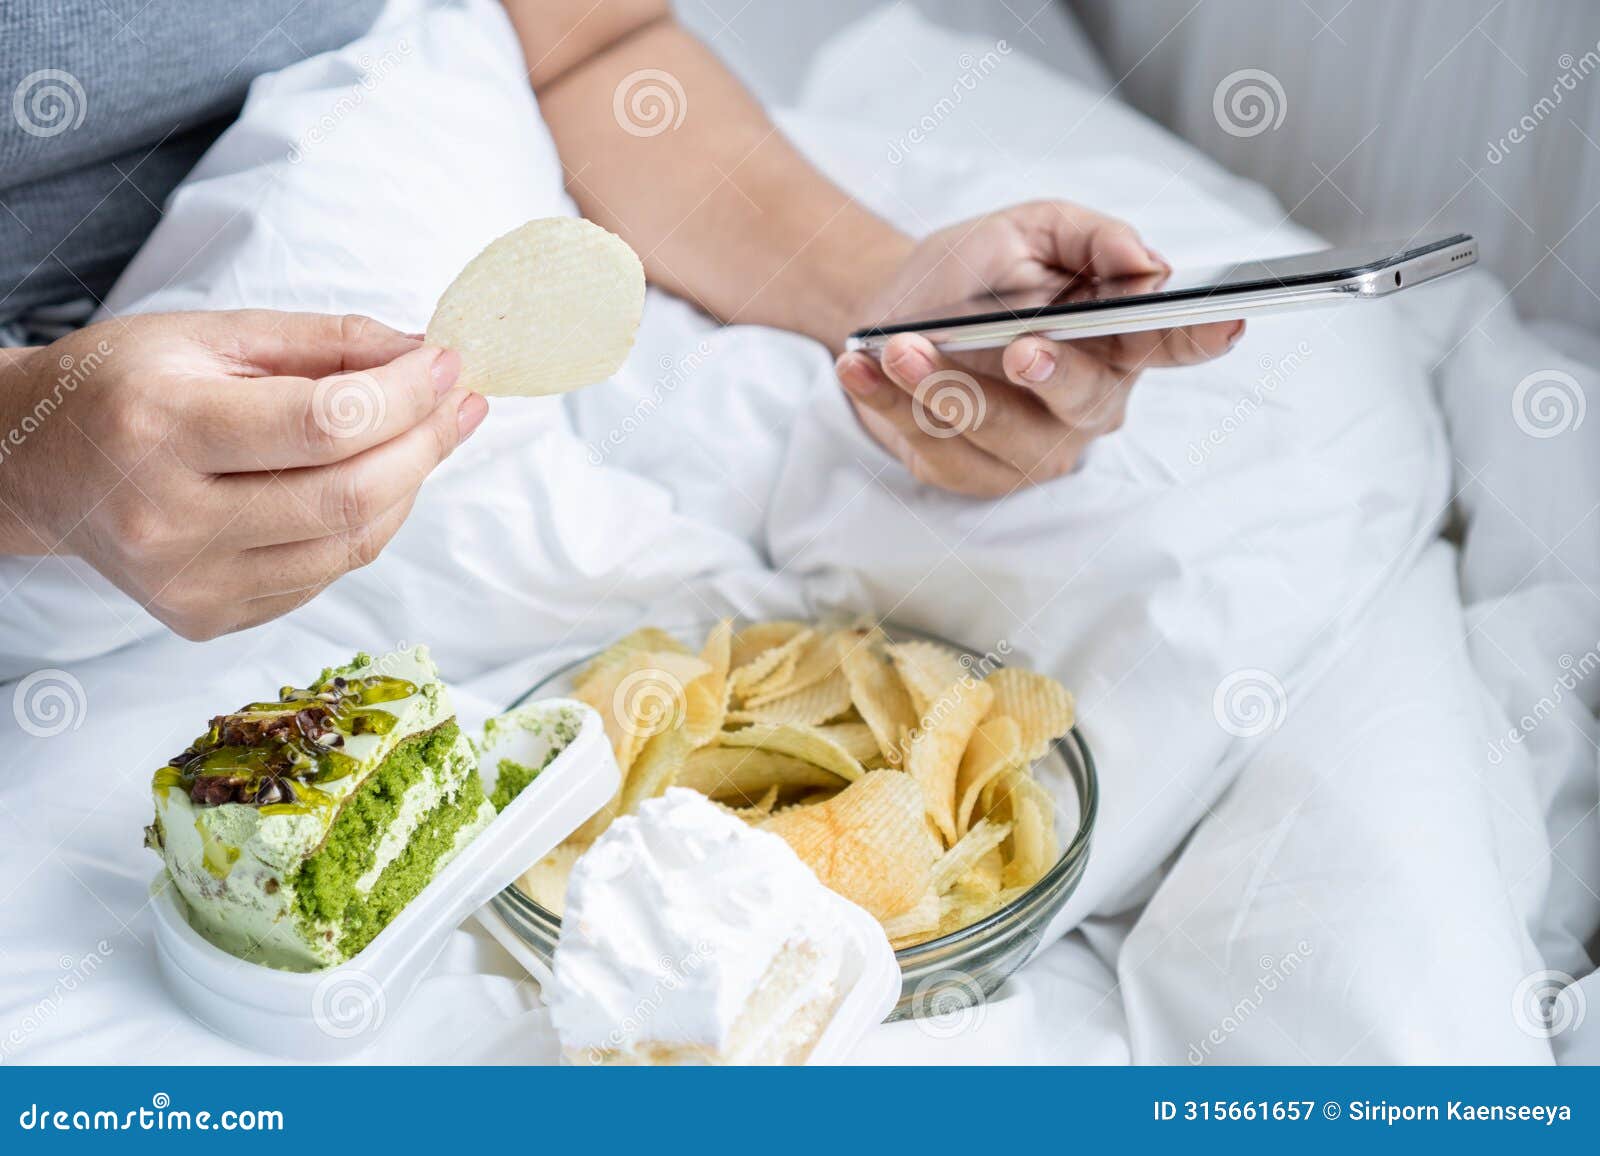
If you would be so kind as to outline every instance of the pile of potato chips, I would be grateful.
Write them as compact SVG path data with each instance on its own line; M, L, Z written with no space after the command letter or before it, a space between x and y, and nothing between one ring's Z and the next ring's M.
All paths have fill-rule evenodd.
M599 711L623 775L623 786L607 807L522 877L521 887L534 901L559 914L571 864L615 818L673 785L698 790L750 823L784 838L825 884L879 918L896 949L925 941L974 923L1017 898L1058 859L1053 800L1030 769L1074 723L1073 696L1053 678L1014 668L983 669L964 656L928 640L892 642L876 627L827 628L796 621L761 621L737 631L725 620L713 628L697 654L662 629L642 628L604 650L576 678L574 695Z

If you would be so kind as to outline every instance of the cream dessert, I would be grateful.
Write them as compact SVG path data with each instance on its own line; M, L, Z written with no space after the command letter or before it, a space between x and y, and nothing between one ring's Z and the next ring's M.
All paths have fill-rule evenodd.
M161 854L197 931L234 956L280 968L307 972L342 962L360 951L497 814L479 779L477 757L456 723L449 696L425 647L420 646L326 670L307 688L284 687L276 701L257 702L213 719L207 732L153 776L155 815L146 843Z
M553 966L552 1017L569 1062L612 1064L780 1064L804 1062L845 994L843 982L852 945L848 902L825 888L781 838L752 828L696 791L674 787L613 823L573 867Z

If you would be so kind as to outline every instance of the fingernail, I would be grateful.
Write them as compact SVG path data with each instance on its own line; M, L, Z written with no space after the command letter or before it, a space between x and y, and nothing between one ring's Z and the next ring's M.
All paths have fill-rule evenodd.
M452 350L439 351L430 368L430 377L437 395L442 396L454 385L459 375L461 364L459 355Z
M409 333L403 335L407 338L416 341L424 341L426 337L425 333Z
M1227 348L1231 349L1241 338L1247 323L1243 320L1238 320L1234 324L1227 337Z
M1146 252L1150 260L1169 274L1172 270L1172 266L1163 256L1154 250L1147 247Z
M480 426L488 412L488 402L478 393L469 393L462 401L458 410L458 424L459 438L464 441Z
M1021 369L1020 374L1024 380L1034 383L1042 383L1050 377L1056 367L1056 358L1044 348L1036 348L1032 359Z

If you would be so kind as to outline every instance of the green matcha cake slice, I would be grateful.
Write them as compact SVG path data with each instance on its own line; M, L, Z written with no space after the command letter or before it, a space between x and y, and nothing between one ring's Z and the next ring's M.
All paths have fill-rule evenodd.
M212 720L207 732L153 776L155 818L146 835L187 904L191 925L218 946L243 959L304 972L340 963L364 948L456 854L494 819L495 808L485 795L474 750L457 726L446 689L425 647L420 646L326 670L307 688L284 687L275 701L257 702Z

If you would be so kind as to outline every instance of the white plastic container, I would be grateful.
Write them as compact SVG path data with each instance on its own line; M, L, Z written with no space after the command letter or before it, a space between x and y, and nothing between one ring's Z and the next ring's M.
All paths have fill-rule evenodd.
M242 960L213 945L190 926L183 898L162 870L151 883L158 960L164 980L180 1005L198 1021L225 1038L267 1053L309 1061L347 1058L371 1046L431 965L453 929L564 839L611 798L621 778L597 713L579 702L557 699L523 706L518 713L565 706L583 712L580 733L495 820L431 881L365 949L341 965L308 974L284 971ZM537 765L538 752L518 750L523 744L536 748L541 739L513 729L502 729L495 745L481 755L487 786L501 757Z
M896 957L878 922L866 911L841 899L839 903L854 941L854 950L849 952L839 980L846 993L806 1061L808 1065L828 1065L844 1063L867 1033L890 1017L900 999L902 976ZM502 946L527 969L540 985L542 998L553 982L550 971L528 943L515 934L491 905L479 908L476 918Z

